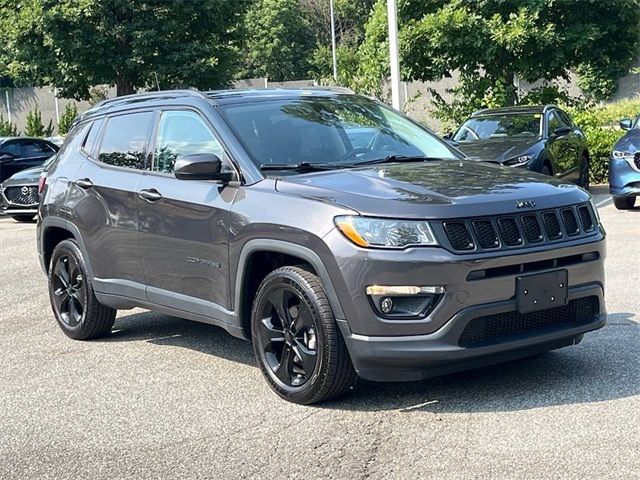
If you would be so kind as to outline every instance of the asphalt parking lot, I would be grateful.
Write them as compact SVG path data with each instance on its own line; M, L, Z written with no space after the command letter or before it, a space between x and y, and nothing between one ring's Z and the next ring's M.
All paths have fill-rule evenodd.
M608 236L607 287L608 326L587 336L578 346L507 364L416 383L398 384L364 384L344 399L309 408L286 403L272 393L255 365L251 345L233 338L214 327L140 310L120 312L110 339L81 343L66 338L55 324L48 301L45 278L38 266L35 241L35 224L19 224L8 218L0 221L0 478L341 478L640 478L640 208L627 212L616 211L605 193L595 196Z

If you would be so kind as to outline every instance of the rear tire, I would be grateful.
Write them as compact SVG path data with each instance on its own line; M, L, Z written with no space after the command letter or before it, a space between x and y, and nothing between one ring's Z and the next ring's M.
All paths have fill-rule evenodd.
M624 197L614 197L613 199L615 207L619 210L628 210L633 208L635 204L636 196L626 196Z
M15 215L11 217L18 222L32 222L35 217L35 215Z
M259 287L253 302L251 325L253 346L261 371L274 392L284 399L299 404L311 404L328 400L340 396L353 386L357 377L322 284L316 275L298 267L287 266L276 269L266 276Z
M579 186L588 191L590 186L590 169L589 158L584 152L581 158L580 169L580 173L578 182L578 186Z
M110 333L115 319L116 311L99 303L95 296L90 280L87 275L86 265L82 254L74 240L64 240L55 247L51 257L48 276L49 280L49 294L52 307L55 317L61 329L68 337L78 340L86 340L101 337Z

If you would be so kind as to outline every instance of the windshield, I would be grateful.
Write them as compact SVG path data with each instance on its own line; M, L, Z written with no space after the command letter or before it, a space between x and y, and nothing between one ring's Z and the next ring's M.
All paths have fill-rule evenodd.
M516 114L499 114L483 115L471 118L464 123L458 130L452 139L457 142L470 142L487 139L500 138L526 138L539 137L541 133L541 125L542 115L537 113L520 113Z
M355 95L341 95L330 97L306 97L291 99L277 99L247 103L230 104L221 106L223 115L256 164L265 168L279 165L320 164L330 167L352 166L362 162L391 157L423 157L447 159L458 159L458 155L440 139L415 123L374 101Z

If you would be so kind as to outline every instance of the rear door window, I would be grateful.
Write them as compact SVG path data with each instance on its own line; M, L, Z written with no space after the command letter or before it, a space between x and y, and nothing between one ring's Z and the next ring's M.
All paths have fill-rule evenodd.
M53 155L54 151L51 147L46 144L42 142L23 142L23 156L26 158L36 158L47 157Z
M7 153L12 155L17 158L22 157L22 150L20 142L14 142L16 141L0 145L0 153Z
M94 150L103 121L101 118L91 123L89 132L84 140L82 147L83 152L90 156L92 155Z
M98 156L98 160L103 163L114 166L142 170L150 170L147 152L148 140L152 129L154 118L154 112L138 112L110 117L107 121Z

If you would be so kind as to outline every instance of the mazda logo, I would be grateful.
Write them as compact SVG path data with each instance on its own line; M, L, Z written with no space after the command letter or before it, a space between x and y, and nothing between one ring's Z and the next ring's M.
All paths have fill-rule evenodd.
M527 208L535 208L536 205L534 201L523 200L521 201L516 201L516 208L520 209Z
M23 186L21 189L21 190L22 195L26 195L25 196L29 194L29 188L27 186Z

